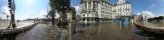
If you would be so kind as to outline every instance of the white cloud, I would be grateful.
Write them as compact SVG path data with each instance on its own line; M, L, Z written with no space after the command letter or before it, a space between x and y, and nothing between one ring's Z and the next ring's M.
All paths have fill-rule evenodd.
M2 6L0 12L5 15L10 15L9 9L8 6Z
M41 11L37 14L33 16L36 18L38 17L39 18L45 18L47 14L47 11L45 10L39 10ZM55 16L56 14L55 18L59 18L60 16L56 11Z
M47 14L47 11L45 10L40 10L40 11L37 16L37 17L41 18L45 18Z
M55 18L59 18L61 16L57 13L54 14L56 15Z
M1 6L0 11L0 18L5 19L7 18L7 15L10 16L10 14L8 6ZM10 17L9 18L10 20Z
M142 15L146 16L150 18L157 16L155 15L150 11L143 11L136 14L141 15Z
M40 10L40 11L35 13L31 13L31 15L29 15L26 17L23 18L45 18L47 14L47 11L45 10ZM23 19L22 16L21 19Z
M80 5L76 5L78 6L73 6L76 10L77 15L78 15L82 12L81 11Z
M141 15L141 13L137 13L137 15Z
M24 16L20 17L16 17L16 20L24 20L28 18L28 16Z

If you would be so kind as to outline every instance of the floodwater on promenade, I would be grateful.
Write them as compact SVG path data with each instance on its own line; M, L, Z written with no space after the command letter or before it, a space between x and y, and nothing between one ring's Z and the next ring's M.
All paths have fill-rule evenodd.
M21 22L16 22L16 26L18 26L16 28L26 27L27 26L33 24L33 21L19 21ZM5 29L10 25L10 21L0 21L0 29Z
M115 22L111 23L106 23L92 24L86 24L88 25L84 24L85 25L81 24L76 25L76 31L77 33L69 37L70 39L71 40L164 40L164 36L159 34L152 33L144 31L140 31L142 30L136 28L134 24L127 22Z

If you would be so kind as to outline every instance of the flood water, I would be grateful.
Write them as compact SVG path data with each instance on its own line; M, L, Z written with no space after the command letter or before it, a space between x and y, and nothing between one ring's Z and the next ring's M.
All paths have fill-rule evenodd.
M162 34L158 34L149 32L143 31L137 28L136 27L135 25L129 22L111 22L109 23L102 23L88 24L84 24L76 23L68 26L66 27L70 27L75 28L75 31L76 33L72 35L65 34L69 36L66 36L66 40L164 40L164 35ZM46 37L41 35L48 35L46 34L42 34L42 32L39 31L43 31L43 33L48 33L46 32L44 32L46 28L44 28L45 26L46 27L45 25L41 25L41 26L39 26L33 29L31 33L31 31L26 33L27 35L24 37L23 37L19 39L23 39L25 38L26 40L26 37L31 37L29 38L33 37L28 34L30 34L34 36L34 38L38 37ZM70 32L69 28L65 28L69 30L66 31ZM66 33L67 32L64 32L60 34ZM39 35L34 35L34 34L38 34ZM41 28L39 27L41 27L43 28ZM71 31L73 31L72 29ZM60 35L59 33L58 35ZM34 40L36 39L32 39Z
M16 22L16 26L18 27L15 28L20 28L25 27L29 25L33 24L33 21L19 21L21 22ZM0 21L0 29L5 29L10 25L10 21Z
M78 32L70 37L71 39L69 40L164 40L164 36L161 34L157 34L144 31L141 30L135 27L136 26L129 22L115 22L111 23L105 23L91 24L80 24L76 25L76 32Z

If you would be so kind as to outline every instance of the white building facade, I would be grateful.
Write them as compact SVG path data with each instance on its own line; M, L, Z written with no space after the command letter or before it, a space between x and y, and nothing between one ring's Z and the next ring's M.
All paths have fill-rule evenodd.
M125 0L118 0L117 5L116 3L113 7L113 13L117 16L130 16L132 12L131 11L131 3L129 2L125 2Z
M81 14L81 18L80 22L89 23L104 22L109 22L113 20L111 19L115 19L116 16L123 16L121 15L126 16L130 16L131 14L131 4L126 2L124 1L126 0L119 0L117 4L113 6L113 5L109 3L105 0L81 0L81 5L80 5L82 10ZM121 10L123 11L120 11Z

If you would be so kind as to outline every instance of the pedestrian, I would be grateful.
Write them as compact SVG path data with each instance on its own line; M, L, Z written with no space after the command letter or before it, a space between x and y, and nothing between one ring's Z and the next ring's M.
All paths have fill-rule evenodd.
M143 24L143 15L140 15L140 23Z

